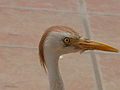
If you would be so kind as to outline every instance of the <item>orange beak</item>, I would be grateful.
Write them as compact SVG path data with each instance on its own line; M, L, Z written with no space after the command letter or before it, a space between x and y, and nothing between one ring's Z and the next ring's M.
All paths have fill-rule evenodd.
M78 48L82 49L83 51L88 50L98 50L112 52L119 52L119 50L111 46L104 43L103 43L96 41L90 40L86 40L82 38L82 41L81 39L76 43L74 43L74 47L75 46Z

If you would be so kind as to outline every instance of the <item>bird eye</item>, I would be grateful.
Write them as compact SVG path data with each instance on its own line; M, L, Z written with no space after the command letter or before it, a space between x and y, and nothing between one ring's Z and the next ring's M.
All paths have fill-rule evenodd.
M63 41L65 44L69 44L70 42L70 38L66 37L63 39Z

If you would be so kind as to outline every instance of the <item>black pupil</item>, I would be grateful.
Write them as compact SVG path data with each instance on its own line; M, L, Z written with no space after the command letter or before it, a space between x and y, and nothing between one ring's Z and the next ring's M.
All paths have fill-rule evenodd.
M65 41L67 43L71 42L70 41L70 39L69 38L65 38L64 42Z
M69 41L69 39L66 39L66 41Z
M63 41L65 44L69 44L70 40L69 38L65 37L63 40Z
M65 47L69 46L70 40L69 38L65 37L63 41L65 43Z

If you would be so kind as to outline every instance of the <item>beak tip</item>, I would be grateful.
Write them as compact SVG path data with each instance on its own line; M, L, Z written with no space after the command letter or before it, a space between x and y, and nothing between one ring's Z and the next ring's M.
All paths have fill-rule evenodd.
M119 50L117 48L116 53L119 53Z
M119 50L115 48L111 49L113 50L109 50L112 52L119 53Z

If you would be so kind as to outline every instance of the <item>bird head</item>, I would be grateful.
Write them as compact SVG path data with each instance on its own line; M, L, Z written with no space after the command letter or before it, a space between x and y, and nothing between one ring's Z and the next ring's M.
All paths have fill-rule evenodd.
M118 49L115 48L111 46L104 43L98 42L99 41L89 40L81 36L79 33L72 29L68 27L62 26L54 26L52 27L51 27L44 33L42 38L41 39L39 47L40 57L43 65L43 67L45 63L44 56L44 47L47 50L51 51L51 54L53 51L55 55L56 54L60 56L60 55L70 53L76 52L80 51L81 53L87 50L99 50L111 52L118 52Z

